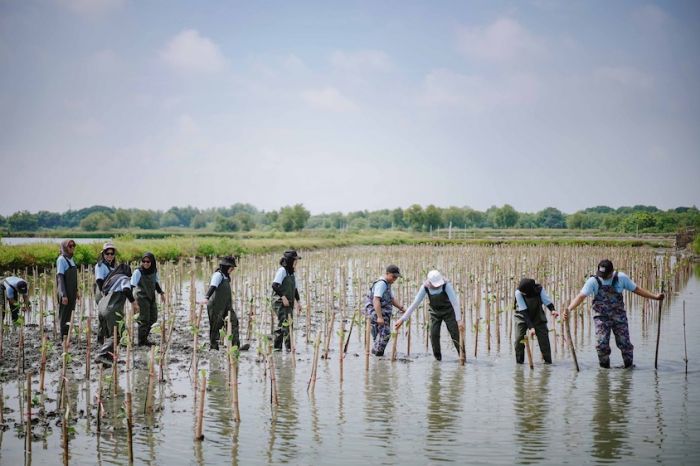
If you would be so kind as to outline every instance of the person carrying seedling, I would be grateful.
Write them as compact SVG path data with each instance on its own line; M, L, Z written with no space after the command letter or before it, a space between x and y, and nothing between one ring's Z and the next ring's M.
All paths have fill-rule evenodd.
M516 324L515 354L517 364L523 364L525 348L524 339L528 333L535 333L545 364L551 364L552 360L547 319L543 306L547 307L555 319L559 315L551 299L541 285L536 283L533 278L522 278L515 292L515 300L516 312L514 317Z
M627 316L624 303L623 290L627 290L645 298L657 300L661 300L665 297L663 293L655 294L637 285L623 272L614 271L613 263L606 259L600 262L595 275L588 278L580 292L570 303L564 311L562 316L566 319L569 313L575 309L589 296L593 296L593 304L595 331L597 343L596 347L600 368L610 368L610 359L611 349L609 343L611 330L615 337L615 341L622 354L625 369L633 367L633 346L630 339Z
M142 257L140 267L135 270L130 281L131 285L134 289L134 294L139 306L139 312L137 320L138 324L138 346L152 346L153 344L148 338L152 326L157 322L158 314L156 295L157 292L162 297L164 293L160 285L156 259L153 253L147 251Z
M284 342L287 351L291 351L291 338L289 327L293 318L293 311L295 306L299 314L301 310L300 298L296 282L295 273L297 262L302 259L295 250L286 250L280 260L280 267L277 271L272 284L272 302L278 321L278 326L275 332L274 345L274 350L281 351Z
M102 290L105 295L98 304L98 312L99 324L97 342L103 345L98 351L95 361L110 365L113 361L112 349L113 345L113 338L120 338L125 320L124 309L127 299L132 305L135 314L140 311L138 301L134 298L131 285L132 271L128 264L121 263L105 279ZM118 326L117 335L113 335L115 326Z
M97 263L95 266L95 284L93 288L96 302L98 303L102 296L102 287L105 279L108 275L116 266L116 249L112 242L106 242L104 244Z
M238 318L232 306L232 294L230 280L230 274L233 272L237 265L235 257L231 256L226 256L220 259L219 267L213 274L210 282L210 286L206 294L207 302L207 309L210 326L210 349L215 350L219 349L220 332L224 325L227 314L231 320L232 328L232 346L239 347L239 351L246 351L250 348L249 344L240 345L239 330L239 323Z
M440 340L441 326L444 321L456 349L459 354L459 332L465 329L460 314L460 302L451 283L445 279L439 271L432 270L427 274L427 278L416 295L413 302L402 317L398 319L394 327L398 329L408 320L413 312L421 303L426 296L429 300L430 310L430 337L435 359L441 361L442 357Z
M0 308L2 311L2 322L4 322L5 316L5 304L6 300L10 310L13 322L17 322L19 318L19 312L21 308L26 310L30 307L27 282L23 279L15 276L11 276L4 279L0 285ZM20 305L20 295L22 299L22 305Z
M390 323L393 306L397 307L401 312L405 312L405 308L395 299L391 290L391 286L401 275L398 266L392 264L387 266L384 276L373 282L365 299L364 313L370 317L371 329L371 333L373 340L373 347L371 353L377 356L383 356L386 347L391 337L391 328Z
M59 308L59 317L61 337L62 341L68 333L73 310L75 309L77 300L79 299L77 266L73 259L76 244L75 241L69 239L62 242L60 246L60 254L56 262L56 267L57 273L56 278L58 294Z

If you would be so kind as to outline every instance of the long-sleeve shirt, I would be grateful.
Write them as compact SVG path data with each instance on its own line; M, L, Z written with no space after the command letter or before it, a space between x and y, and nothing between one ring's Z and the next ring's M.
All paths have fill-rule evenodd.
M460 307L460 303L452 285L450 282L446 282L445 287L445 291L454 310L457 322L461 319ZM413 302L404 314L399 320L404 322L409 319L414 310L418 307L426 296L426 286L422 286L416 295ZM442 293L442 286L437 288L427 287L429 295L436 295Z
M523 311L527 310L527 305L524 298L522 293L516 289L515 294L515 298L517 305L517 311ZM553 304L552 300L543 288L540 293L540 298L544 306L548 306L549 304Z

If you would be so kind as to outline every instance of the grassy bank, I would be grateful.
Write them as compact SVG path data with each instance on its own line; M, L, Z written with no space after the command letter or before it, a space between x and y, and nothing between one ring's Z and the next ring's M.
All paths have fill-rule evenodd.
M555 237L528 237L521 235L508 236L499 231L488 237L450 239L403 231L375 230L356 232L306 231L298 233L258 232L221 236L173 236L166 238L142 239L128 235L114 238L120 261L136 261L146 251L152 251L159 260L175 260L185 257L219 256L228 254L243 255L281 251L288 248L303 250L333 248L357 245L444 245L469 244L492 245L506 244L519 245L557 245L580 246L589 245L638 247L642 246L667 247L672 245L668 238L613 238L563 236ZM55 262L58 252L58 245L49 243L36 243L20 245L0 245L0 271L36 266L41 267L51 267ZM100 244L77 244L75 258L79 264L91 264L95 262L101 248Z

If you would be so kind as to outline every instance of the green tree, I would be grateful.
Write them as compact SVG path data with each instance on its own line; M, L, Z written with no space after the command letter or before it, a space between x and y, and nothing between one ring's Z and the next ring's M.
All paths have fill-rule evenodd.
M38 227L38 222L37 218L28 211L26 210L16 212L6 219L10 230L15 231L35 231Z
M154 214L148 211L142 210L138 210L132 217L131 221L131 225L138 228L145 229L155 229L158 225L157 221Z
M207 225L207 216L201 213L198 213L192 218L191 223L191 227L195 229L202 229L206 227Z
M440 228L442 225L442 210L434 205L430 204L426 208L424 212L424 224L426 228L434 230Z
M566 228L566 220L565 216L562 212L557 209L552 207L549 207L544 209L536 214L536 221L538 226L544 228Z
M284 231L299 231L303 229L310 216L310 212L304 208L303 204L297 204L293 206L286 206L281 209L277 221L280 228Z
M423 230L424 220L425 220L424 215L423 209L419 204L414 204L407 208L404 212L404 219L409 227L417 231Z
M86 231L95 231L99 229L105 229L104 226L111 226L111 220L105 213L101 212L93 212L81 220L80 224L80 228Z
M493 207L487 212L493 226L497 228L511 228L515 226L518 221L519 215L517 211L513 207L506 203L503 207L494 209Z

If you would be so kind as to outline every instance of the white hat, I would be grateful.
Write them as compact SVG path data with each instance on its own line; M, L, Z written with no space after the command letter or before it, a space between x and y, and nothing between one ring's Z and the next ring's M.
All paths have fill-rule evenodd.
M443 277L439 271L435 270L431 270L428 274L427 276L428 280L433 287L439 287L445 284L445 281Z

